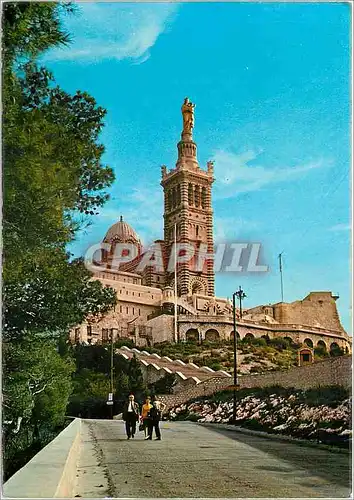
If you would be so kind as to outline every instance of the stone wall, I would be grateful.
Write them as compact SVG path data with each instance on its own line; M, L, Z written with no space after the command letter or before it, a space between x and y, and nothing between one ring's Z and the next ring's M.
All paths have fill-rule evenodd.
M262 374L238 376L239 389L257 387L264 387L278 385L285 387L293 387L299 389L307 389L320 386L337 385L350 388L352 383L352 356L344 356L340 357L332 358L316 363L300 367L295 367L285 371L281 370ZM165 402L168 408L184 403L193 398L210 395L231 385L230 378L212 378L206 381L182 391L180 393L171 395L162 395L161 400Z
M325 344L327 351L331 351L331 345L335 343L340 347L351 352L351 338L345 332L333 331L318 327L305 327L294 323L282 324L261 324L245 319L237 322L237 329L238 337L242 339L247 335L251 335L256 338L266 336L271 339L277 337L288 337L297 343L302 343L305 341L311 341L313 348L317 346L319 342ZM209 330L215 330L221 340L230 340L233 335L233 322L232 318L221 315L212 316L208 315L191 316L187 315L180 315L178 319L179 333L181 340L186 340L191 331L202 341L207 339Z
M280 303L273 306L275 320L280 323L291 324L298 324L326 328L331 330L344 331L340 321L336 305L336 301L331 292L312 292L302 300L289 303Z
M146 326L151 327L152 329L153 342L156 343L167 341L172 343L174 340L174 316L170 315L164 314L151 319L146 322Z

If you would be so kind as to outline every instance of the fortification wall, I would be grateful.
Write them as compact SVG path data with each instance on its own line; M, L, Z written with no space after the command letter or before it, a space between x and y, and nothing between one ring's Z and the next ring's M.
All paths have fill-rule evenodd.
M352 382L352 356L341 356L343 357L332 358L316 363L299 367L295 367L285 371L277 371L254 375L246 375L238 376L238 381L240 389L244 388L263 387L277 385L284 387L293 387L297 389L307 389L314 387L332 385L339 385L350 389ZM176 405L184 403L193 398L210 395L218 391L230 386L230 379L218 378L212 378L193 387L188 388L178 393L171 395L162 395L161 398L166 404L170 408Z
M330 292L312 292L302 300L289 303L281 303L273 305L274 316L275 320L284 324L296 324L317 327L321 327L340 332L344 331L340 321L335 300Z

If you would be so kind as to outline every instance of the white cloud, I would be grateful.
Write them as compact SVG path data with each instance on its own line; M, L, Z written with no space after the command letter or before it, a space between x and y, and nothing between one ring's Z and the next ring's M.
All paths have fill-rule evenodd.
M235 196L239 193L257 191L273 183L286 182L307 173L312 170L320 168L326 164L322 158L315 162L311 162L290 167L282 167L268 168L256 163L257 159L262 152L250 150L240 154L236 154L223 150L219 150L214 153L213 158L215 161L215 175L216 179L215 186L215 199L222 198L229 198ZM250 162L255 162L251 165L250 166Z
M99 59L114 59L118 60L131 59L136 64L140 64L146 61L150 55L149 50L153 47L161 33L165 31L173 20L178 7L176 4L170 3L143 4L97 3L78 3L78 12L73 15L66 15L63 21L65 29L69 32L72 38L72 43L67 47L63 47L52 50L45 55L44 60L70 60L93 61Z
M86 233L95 232L96 235L99 230L104 237L110 226L117 222L121 216L136 232L145 245L151 244L154 240L163 238L163 195L160 186L144 184L131 189L127 192L121 192L118 188L117 193L117 200L123 200L117 203L113 198L106 206L102 208L99 215L94 218L93 224Z

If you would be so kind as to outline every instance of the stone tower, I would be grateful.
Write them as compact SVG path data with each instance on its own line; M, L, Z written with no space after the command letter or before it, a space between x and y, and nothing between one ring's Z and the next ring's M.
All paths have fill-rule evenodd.
M182 106L183 128L180 141L177 145L178 151L178 158L175 169L168 171L166 167L162 166L162 179L161 184L164 191L164 238L167 254L171 256L171 249L174 242L174 232L176 223L176 237L177 243L187 243L193 245L195 249L195 255L189 262L179 263L177 267L177 277L178 295L188 295L196 293L210 296L214 296L214 272L212 259L206 260L202 269L197 269L197 253L202 243L209 254L213 252L213 214L211 200L211 189L213 181L213 162L208 162L206 170L200 169L197 158L197 146L193 140L194 114L195 105L186 98ZM165 282L172 284L174 277L170 271Z

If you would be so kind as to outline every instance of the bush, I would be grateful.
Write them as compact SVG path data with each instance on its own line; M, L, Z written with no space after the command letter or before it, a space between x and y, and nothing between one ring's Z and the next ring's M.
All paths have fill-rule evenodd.
M255 339L251 339L250 344L255 345L253 346L265 347L267 346L267 342L266 339L262 338L253 338Z
M289 340L286 339L282 337L277 337L269 340L269 345L274 347L280 350L280 351L291 348Z
M187 416L186 420L188 420L192 422L196 422L202 417L199 414L195 413L189 413Z
M131 348L134 348L135 346L134 342L132 340L128 339L119 339L114 342L114 347L118 349L124 346ZM147 348L146 350L148 350Z
M215 362L211 364L210 363L209 367L214 370L216 371L224 369L223 368L223 367L219 362Z

